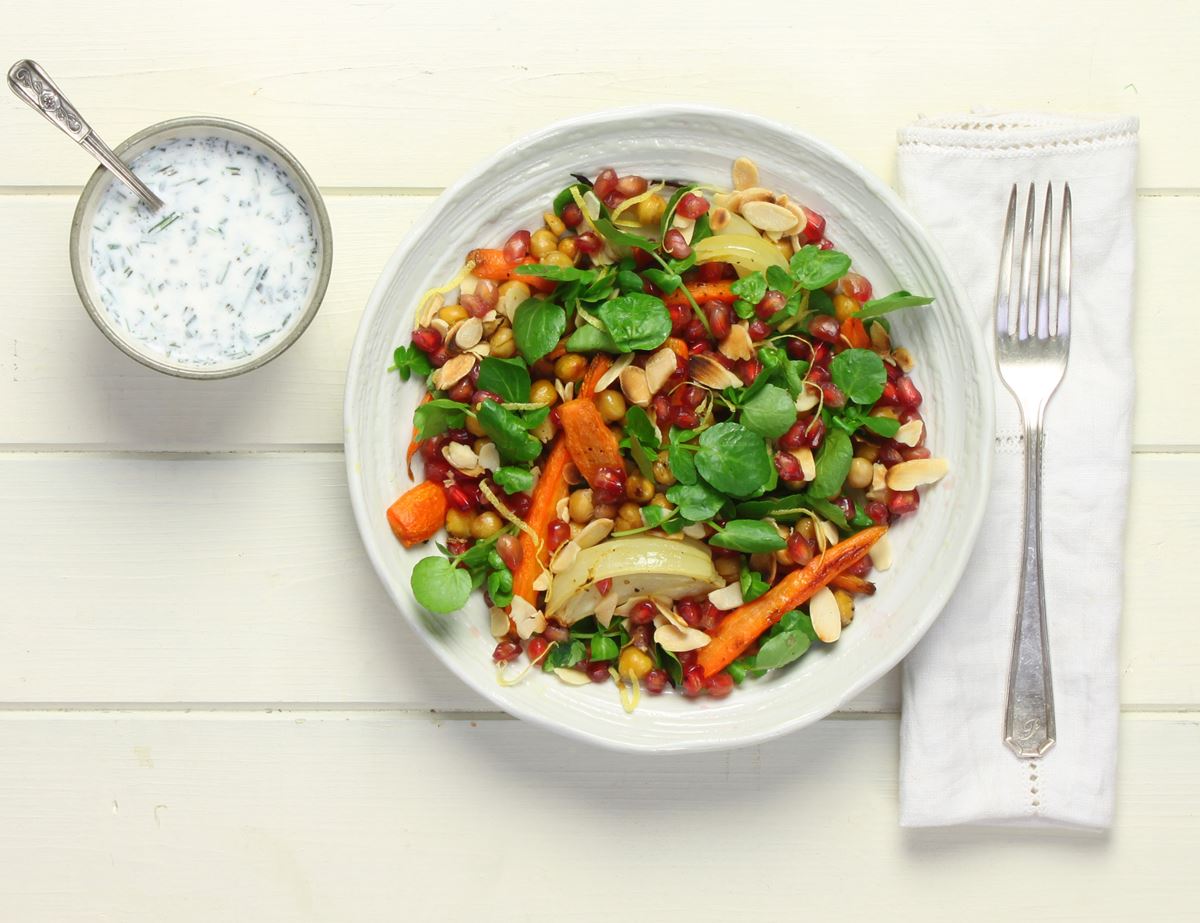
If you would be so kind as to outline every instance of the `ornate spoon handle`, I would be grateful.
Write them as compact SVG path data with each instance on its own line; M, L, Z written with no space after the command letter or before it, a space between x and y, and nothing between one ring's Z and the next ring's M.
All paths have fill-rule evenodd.
M90 153L104 166L119 177L153 211L160 209L164 204L114 153L98 136L70 102L64 96L46 72L33 60L19 60L8 71L8 84L15 94Z

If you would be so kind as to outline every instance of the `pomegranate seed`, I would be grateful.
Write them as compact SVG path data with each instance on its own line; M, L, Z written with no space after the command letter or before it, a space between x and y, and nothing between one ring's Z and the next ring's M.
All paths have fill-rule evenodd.
M441 449L445 442L444 434L425 439L420 446L419 451L421 458L427 462L442 458Z
M889 491L887 503L889 512L897 516L902 516L913 512L919 507L919 495L915 489L907 491Z
M648 624L652 622L657 613L657 609L653 604L648 601L641 601L634 606L629 615L629 620L634 626Z
M497 663L504 663L512 660L519 656L521 649L519 645L511 641L504 640L499 642L494 649L492 656L493 661Z
M816 448L823 440L825 429L823 420L819 417L808 417L798 420L779 440L779 446L784 449L791 450L803 447Z
M887 522L888 512L886 505L878 501L869 501L865 508L865 514L877 524L884 524Z
M770 329L765 322L755 317L748 325L748 333L753 341L758 342L765 340L770 333Z
M477 408L484 401L491 401L497 403L503 402L501 396L490 391L481 389L473 391L470 401L471 405Z
M548 528L547 539L547 546L551 554L566 541L570 538L570 527L568 523L560 519L555 519L550 524Z
M612 578L603 578L595 583L595 587L600 596L605 596L610 592L612 584Z
M584 671L593 683L602 683L607 682L610 678L608 662L602 661L589 663Z
M672 304L669 308L673 334L680 334L688 325L694 317L689 305Z
M509 570L515 572L521 563L523 552L518 538L513 535L503 535L497 541L495 546L499 556Z
M543 635L548 641L560 643L564 643L570 640L570 632L568 628L554 623L549 623L543 632Z
M710 343L706 340L701 340L691 344L688 346L690 355L694 355L711 353L712 351Z
M847 575L864 578L871 572L872 566L872 562L869 556L865 556L854 564L848 567L846 571Z
M845 406L846 400L845 394L836 386L831 383L822 383L821 388L824 394L824 402L825 406L833 409L839 409Z
M697 275L700 282L718 282L725 278L729 264L721 262L711 262L700 265L697 269Z
M627 197L619 192L618 190L614 190L607 196L603 199L604 205L611 210L619 206Z
M871 299L873 290L870 282L863 276L854 272L849 272L837 282L837 292L853 298L861 303Z
M571 202L564 206L561 218L565 226L569 228L575 228L582 222L583 218L582 211L577 204Z
M594 233L589 230L578 235L575 239L577 249L582 253L591 255L598 252L602 249L603 243L599 237Z
M656 695L661 694L665 689L668 682L668 675L665 670L656 668L649 671L642 680L642 686L648 694Z
M519 230L510 237L503 247L504 258L510 263L516 263L528 254L530 246L531 236L529 230Z
M506 504L515 515L523 519L527 517L532 503L532 497L524 493L518 493L504 496Z
M447 501L453 508L462 512L466 512L471 510L472 506L470 495L461 485L456 484L447 490Z
M678 652L677 657L681 665L685 670L688 666L695 664L698 658L698 651L688 651L686 652Z
M706 213L709 209L709 202L701 196L689 192L682 197L677 205L676 214L689 219L695 219Z
M708 679L705 685L709 695L714 698L722 698L728 695L732 692L734 685L732 676L728 673L723 671Z
M813 548L809 540L799 533L793 532L787 540L787 551L794 564L802 566L807 564L813 558Z
M774 290L768 290L757 305L755 310L758 317L764 321L768 320L777 313L786 307L786 298L781 292Z
M931 457L931 451L927 448L920 445L915 447L904 447L900 449L901 456L905 461L909 461L923 459L927 459Z
M912 409L914 409L922 404L922 395L909 377L905 376L898 379L896 383L896 389L897 399L900 405Z
M424 471L426 480L439 483L444 481L450 476L451 470L451 466L444 459L438 458L425 462Z
M426 327L415 330L412 335L412 344L422 351L428 354L433 352L442 346L443 340L439 331L433 328Z
M654 398L653 405L658 424L661 428L665 428L670 425L674 414L674 410L669 400L665 395L661 393Z
M753 359L743 360L737 363L735 367L735 373L739 375L744 384L748 386L755 380L762 370L762 364L758 359L754 358Z
M694 600L682 600L676 606L676 613L690 626L695 627L699 622L701 614L700 606Z
M687 409L693 410L699 406L704 401L706 393L704 389L696 385L688 384L679 388L675 393L678 397L678 401L679 405Z
M475 437L466 428L454 428L446 431L445 435L448 441L455 442L465 445L469 445L474 441Z
M704 673L702 668L696 664L692 664L684 669L683 676L683 691L685 695L693 697L698 696L702 693L705 683Z
M453 385L447 393L450 399L464 403L468 402L474 394L474 386L469 380L464 378Z
M541 636L535 636L530 638L527 644L526 653L531 662L536 661L544 655L549 646L549 641L545 638Z
M683 330L683 337L689 346L697 344L706 340L708 335L703 323L697 318L694 317Z
M676 410L674 417L674 421L675 425L682 429L691 429L696 427L699 422L698 414L694 411L686 410L681 408Z
M897 445L892 442L880 448L877 462L889 468L899 463L903 460Z
M824 217L818 213L805 207L801 207L804 213L807 221L802 233L808 243L816 243L823 238L826 225L826 221Z
M708 631L712 631L721 619L723 613L719 610L710 602L706 601L702 607L702 614L698 626L701 630Z
M704 310L709 322L713 338L719 342L724 340L729 334L731 327L731 309L723 303L718 301L711 301L704 305Z
M467 312L472 317L482 318L492 310L493 305L489 304L477 293L471 293L460 296L460 304Z
M561 405L556 404L551 410L548 418L556 429L561 426L561 413L560 411Z
M848 520L854 517L856 513L853 501L849 497L841 496L832 501L837 506L840 508L843 514Z
M617 188L618 176L614 169L606 167L599 171L594 182L592 190L598 199L603 200Z
M683 234L678 228L671 228L665 235L663 241L663 248L668 254L677 259L685 259L690 255L692 251Z
M774 457L774 463L780 478L785 481L800 481L804 479L799 461L789 452L778 452Z
M882 405L895 405L898 401L898 396L897 389L894 383L888 381L885 385L880 398L877 404Z
M817 314L811 319L808 325L808 331L812 336L829 343L837 343L840 335L840 328L836 319L828 315Z
M819 241L818 246L820 250L831 250L834 246L833 242L826 238L823 238Z
M640 195L646 191L648 187L648 181L643 177L635 175L627 175L618 180L616 186L616 190L624 196L629 197Z
M626 485L626 474L623 468L604 466L599 469L596 474L596 480L592 486L595 493L595 499L602 503L613 503L618 502L624 497Z

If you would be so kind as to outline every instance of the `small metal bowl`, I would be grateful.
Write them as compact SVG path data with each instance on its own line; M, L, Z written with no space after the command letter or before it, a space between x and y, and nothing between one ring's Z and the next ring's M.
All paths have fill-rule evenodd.
M84 188L75 211L70 233L70 261L73 278L81 300L91 319L105 336L122 351L145 366L177 377L193 379L217 379L235 376L261 367L283 353L300 337L317 313L327 288L332 266L332 233L327 211L317 186L292 154L272 138L254 128L231 120L209 117L190 117L169 120L151 125L116 146L115 153L127 163L155 144L176 137L200 134L223 137L263 149L293 176L315 219L319 250L318 273L305 305L285 334L268 349L233 363L221 363L211 367L178 363L145 349L141 343L113 325L93 291L93 279L89 259L91 218L102 194L116 178L101 166L92 175Z

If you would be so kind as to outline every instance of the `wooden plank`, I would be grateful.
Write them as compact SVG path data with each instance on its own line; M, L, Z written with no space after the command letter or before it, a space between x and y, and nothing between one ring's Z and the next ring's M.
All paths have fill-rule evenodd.
M33 49L68 94L112 143L153 122L190 113L219 114L259 126L293 149L322 185L443 187L476 161L531 130L582 112L676 98L749 111L802 127L836 145L883 176L891 176L895 131L921 114L962 113L989 101L1018 109L1134 113L1143 118L1142 186L1200 186L1200 174L1190 153L1200 145L1200 129L1191 115L1198 85L1195 61L1162 50L1196 29L1189 3L1150 0L1138 6L1138 28L1129 28L1128 5L1114 0L1092 4L1083 23L1076 5L1019 0L982 11L947 0L922 4L920 13L885 0L857 4L852 14L839 4L807 8L802 18L786 0L757 3L753 16L733 16L721 5L689 7L686 18L671 4L614 3L600 16L590 7L562 7L532 23L511 19L496 5L483 2L392 4L379 0L348 5L291 4L283 16L274 6L225 0L172 8L171 15L149 23L136 0L95 5L77 0L57 6L58 16L22 21L22 50ZM0 185L83 184L91 163L23 108L11 104L0 111Z
M444 670L412 633L382 591L362 551L345 494L342 457L331 452L171 460L79 455L0 455L0 585L5 588L5 617L0 622L0 702L73 703L344 703L452 710L490 707ZM1187 600L1200 597L1200 580L1190 558L1200 539L1200 456L1175 454L1135 456L1122 653L1123 699L1127 707L1164 707L1200 703L1200 641ZM854 702L853 710L897 710L897 685L892 677ZM1101 521L1085 524L1088 529L1111 527ZM1088 618L1082 611L1058 617Z
M0 247L0 277L10 281L0 301L0 441L9 445L78 445L141 450L246 448L340 443L342 431L341 407L345 368L357 323L374 282L402 234L432 201L426 197L334 196L329 201L336 239L334 276L320 316L294 349L266 369L229 381L200 383L176 380L141 367L111 347L87 319L78 302L65 257L65 242L74 200L66 196L0 197L0 227L10 229L9 246ZM1200 196L1143 197L1139 203L1139 256L1136 346L1138 375L1135 441L1145 446L1200 446L1200 416L1177 414L1177 394L1200 392L1200 327L1191 321L1191 305L1182 295L1191 283L1193 229L1200 224Z
M9 821L0 828L0 913L25 923L118 919L125 921L297 920L576 920L636 906L640 915L664 919L702 902L704 919L782 919L788 910L817 918L1010 921L1016 917L1127 922L1152 910L1155 921L1193 919L1200 892L1193 866L1200 843L1200 779L1192 769L1200 758L1200 729L1193 715L1127 717L1123 720L1117 824L1109 836L1072 831L963 828L908 832L897 827L896 719L832 720L784 739L747 750L672 758L614 754L578 745L513 720L433 722L417 715L283 714L269 715L11 715L0 717L0 813ZM626 849L633 874L614 873Z

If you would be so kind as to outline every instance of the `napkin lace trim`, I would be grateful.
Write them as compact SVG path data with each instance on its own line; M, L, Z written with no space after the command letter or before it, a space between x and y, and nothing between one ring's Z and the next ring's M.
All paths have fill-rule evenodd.
M966 151L1014 152L1069 148L1135 145L1137 140L1138 120L1132 117L1065 118L1031 113L973 114L962 116L924 119L899 132L899 145L903 148L912 148Z

